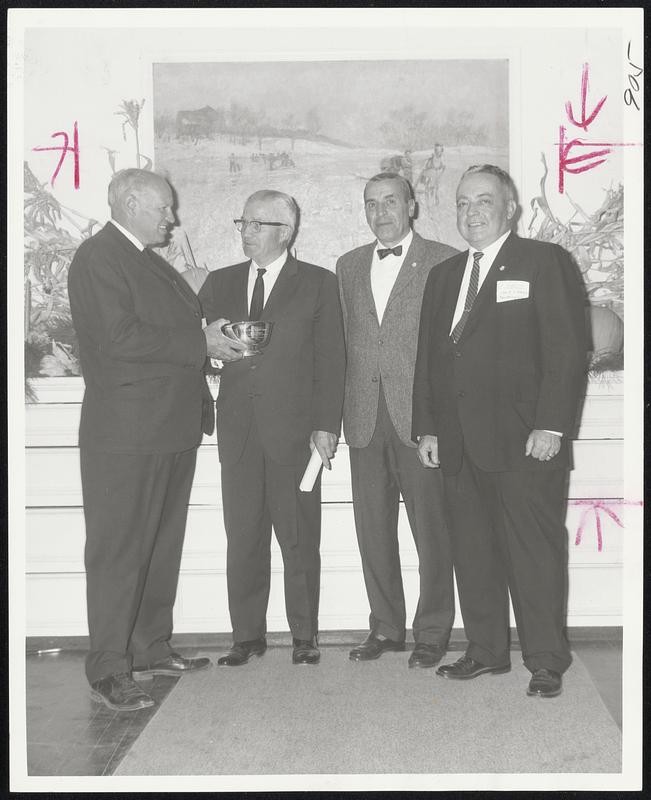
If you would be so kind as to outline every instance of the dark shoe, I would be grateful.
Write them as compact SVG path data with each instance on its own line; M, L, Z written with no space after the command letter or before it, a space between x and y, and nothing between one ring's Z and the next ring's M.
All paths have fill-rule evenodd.
M377 659L386 651L395 651L397 652L404 651L405 647L404 642L399 642L386 638L379 639L375 634L371 633L363 643L355 647L350 651L349 656L350 660L359 661L365 661Z
M292 660L293 664L317 664L320 659L320 652L317 646L315 639L308 640L304 640L293 638L293 649Z
M409 667L427 668L435 666L441 660L445 654L445 648L437 644L432 644L417 642L411 654L408 663Z
M562 690L562 677L558 672L544 668L534 670L527 691L527 696L536 696L548 698L555 697L561 694Z
M267 648L266 640L265 638L241 642L235 642L230 649L228 653L218 659L218 665L235 666L246 664L252 655L262 656Z
M511 667L510 663L494 666L487 666L465 655L452 664L444 665L438 668L436 674L446 678L464 680L474 678L482 674L490 673L495 674L502 674L510 671Z
M177 676L207 668L211 663L209 659L205 657L197 658L186 658L177 653L173 652L168 656L154 663L145 666L133 667L132 672L133 678L137 680L144 680L152 678L156 675Z
M133 711L154 706L154 700L139 687L127 672L115 674L91 683L91 697L94 701L103 703L110 709L116 711Z

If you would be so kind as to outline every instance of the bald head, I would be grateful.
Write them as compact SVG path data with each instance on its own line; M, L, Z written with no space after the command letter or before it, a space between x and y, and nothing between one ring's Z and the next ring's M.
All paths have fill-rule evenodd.
M173 211L173 194L169 184L162 176L146 170L138 169L126 169L118 172L113 176L108 189L108 201L113 219L135 236L144 245L160 245L166 242L169 230L175 219Z

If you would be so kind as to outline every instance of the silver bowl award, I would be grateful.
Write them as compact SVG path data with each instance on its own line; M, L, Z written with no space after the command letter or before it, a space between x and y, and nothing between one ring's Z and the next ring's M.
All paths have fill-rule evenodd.
M223 325L221 329L224 334L228 337L239 341L246 345L247 349L243 353L243 357L258 355L261 351L268 343L270 339L273 326L273 322L263 321L242 321Z

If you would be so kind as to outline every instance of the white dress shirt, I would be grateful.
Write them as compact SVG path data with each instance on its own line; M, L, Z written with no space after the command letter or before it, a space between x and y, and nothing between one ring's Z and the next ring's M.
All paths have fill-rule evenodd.
M142 252L143 252L145 248L143 244L131 233L127 230L115 220L111 218L110 223L114 226L128 239Z
M370 274L372 292L375 304L378 321L381 324L388 300L413 238L413 232L410 230L403 240L394 246L402 245L402 252L400 256L390 253L382 259L379 258L378 249L385 249L379 241L374 251Z
M285 250L279 257L264 268L267 271L263 274L264 294L264 303L263 308L266 303L280 272L288 257L288 253ZM262 268L252 260L250 265L247 288L247 320L249 314L255 282L257 278L257 270ZM222 368L224 362L218 359L211 358L212 365L217 368Z
M471 247L468 252L468 256L464 273L450 330L451 333L462 315L464 309L467 292L473 265L473 257L475 252L478 252L477 248ZM483 255L479 262L479 275L478 292L481 287L490 269L494 262L498 252L509 235L511 231L507 231L501 237L491 244L479 251L483 253Z
M280 272L288 257L288 253L285 251L275 260L265 267L266 271L263 276L264 292L264 305L266 305L267 301ZM249 272L247 291L247 310L250 309L255 282L257 278L257 271L262 268L252 260Z

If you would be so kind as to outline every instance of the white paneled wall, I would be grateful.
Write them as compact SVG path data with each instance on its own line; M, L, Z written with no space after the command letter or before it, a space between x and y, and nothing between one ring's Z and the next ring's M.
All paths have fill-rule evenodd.
M51 378L34 382L40 401L26 407L26 527L27 635L86 635L85 580L83 565L84 525L76 442L82 389L80 380ZM642 509L622 507L622 382L614 380L590 385L579 436L574 446L575 469L571 474L567 520L570 568L568 626L622 625L622 537L642 534ZM200 448L188 522L175 615L176 632L230 632L226 593L225 562L226 540L222 521L219 461L214 437ZM341 444L333 468L323 479L322 585L320 621L321 630L367 628L368 611L354 529L347 447ZM417 598L417 559L405 513L400 514L400 540L408 615L414 614ZM268 617L268 630L286 631L280 552L274 543L272 563L273 575ZM593 500L602 500L617 518L593 508ZM601 539L597 533L596 514L601 517ZM454 626L463 626L459 613Z

